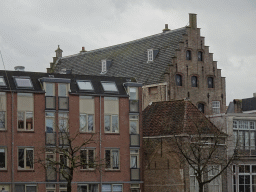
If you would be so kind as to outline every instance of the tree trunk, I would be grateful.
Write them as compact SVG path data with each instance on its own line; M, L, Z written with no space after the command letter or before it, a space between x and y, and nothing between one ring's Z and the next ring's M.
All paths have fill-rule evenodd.
M201 183L199 183L199 192L203 192L204 185Z
M69 174L69 176L67 182L67 192L72 192L72 188L71 185L73 178L73 168L71 168Z
M67 185L67 192L72 192L71 185L71 181L70 180L66 181L68 182Z

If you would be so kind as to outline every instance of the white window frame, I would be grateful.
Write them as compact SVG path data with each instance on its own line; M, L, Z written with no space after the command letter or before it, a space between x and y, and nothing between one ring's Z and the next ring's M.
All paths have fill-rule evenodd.
M45 112L45 131L49 133L53 133L56 132L55 123L55 112ZM53 121L53 128L52 132L48 132L47 127L47 119L52 119ZM53 116L47 115L48 114L53 114Z
M153 49L148 49L147 53L148 51L148 62L154 61L153 60Z
M104 153L105 159L106 160L107 160L106 157L106 151L110 151L110 166L109 168L105 167L106 170L120 170L120 150L117 148L106 148L105 151L105 155ZM118 151L118 168L114 168L113 165L114 164L113 159L113 151Z
M139 156L139 149L130 149L130 168L132 168L137 169L141 167L138 165L140 165ZM132 158L132 157L136 157L136 165L133 165Z
M46 184L46 192L56 192L56 184ZM50 185L54 185L54 187L52 186L48 186Z
M85 169L82 165L80 169L83 170L94 170L95 168L94 164L95 166L95 154L96 156L95 152L95 148L83 148L85 149L81 149L80 152L80 160L82 160L81 156L81 152L84 151L86 151L86 159L87 165L85 165L86 167ZM93 167L90 167L89 162L89 158L90 160L89 155L89 151L93 151Z
M199 190L199 186L198 182L196 178L195 170L190 166L189 169L189 175L190 181L189 179L190 185L190 192L198 192ZM193 185L192 186L191 179L192 177L194 181ZM191 187L196 188L194 190L192 189L191 188Z
M219 114L220 112L220 101L212 101L212 110L213 114Z
M222 179L220 174L219 176L209 183L208 184L208 191L211 192L222 192ZM220 172L221 168L221 166L219 165L209 165L208 168L208 180L215 176L216 175ZM214 189L213 191L210 191L210 188L213 187ZM214 170L218 172L218 173L214 174L213 172ZM217 187L218 185L217 189L218 187L218 191L215 190L216 185Z
M34 112L32 111L18 111L17 114L17 125L18 131L29 131L27 132L31 131L34 131ZM28 112L30 114L32 114L32 129L28 129L26 123L27 125L27 116ZM19 128L19 113L23 113L24 117L23 126L25 128Z
M59 184L59 192L66 192L67 190L67 185L66 184ZM65 188L64 186L65 185Z
M119 115L117 114L104 114L104 129L105 133L119 133ZM110 130L108 131L106 130L105 125L105 120L106 116L109 116L110 118L110 123L109 121L110 126ZM117 117L118 122L117 123L117 129L115 130L113 130L113 118L116 117Z
M129 133L132 134L139 134L139 115L129 115L129 125L130 123L129 129ZM136 125L136 133L133 133L131 129L131 122L132 122L136 123L137 127Z
M18 166L18 170L34 170L34 148L32 147L18 147L17 153L18 155L17 154L18 162L17 160ZM29 150L33 151L33 163L32 161L33 168L27 168L27 151ZM20 162L19 155L19 150L22 149L24 150L23 157L24 164L24 168L19 167L19 160Z
M89 190L91 185L97 185L98 190L99 192L99 185L98 184L94 184L90 183L92 184L89 183L87 184L78 184L78 188L77 192L81 192L81 187L86 186L87 186L87 191L85 192L91 192Z
M44 82L45 96L55 96L55 83ZM47 85L52 86L52 93L49 93L49 91L47 91Z
M129 87L129 96L130 100L138 100L138 87ZM135 93L135 98L133 98L131 97L131 93ZM130 90L135 90L135 92L133 91Z
M6 111L0 111L0 114L3 113L3 115L0 115L0 121L3 121L4 125L4 126L2 129L0 126L0 130L6 130L7 128L6 123L7 123L6 119L7 121L6 116ZM2 119L2 117L3 117L3 118Z
M23 185L24 187L25 192L27 192L27 187L36 187L36 192L37 192L37 187L38 189L37 185L29 184L17 184L14 186L19 185ZM15 188L16 188L16 187L15 186Z
M118 185L118 186L122 186L122 191L120 192L123 192L123 185L121 184L102 184L102 186L107 185L111 185L111 191L109 192L116 192L114 191L113 190L113 186ZM106 192L104 191L103 190L103 186L102 188L102 192Z
M67 83L58 83L58 96L61 97L68 97L69 88L69 84ZM60 89L61 91L61 87L63 84L66 88L65 93L65 95L61 95L60 93L61 93Z
M63 132L69 132L69 114L64 112L59 112L58 115L58 128L59 132L65 133Z
M3 76L0 76L0 85L1 87L5 87L6 85L6 84L5 80ZM1 84L2 82L2 86Z
M1 152L3 149L5 156L5 160L4 158L5 163L4 161L5 167L1 168L0 166L0 170L7 170L7 161L8 163L7 158L7 147L0 147L0 152L3 153Z
M107 71L107 64L106 60L102 60L102 73L108 72Z
M82 113L81 112L79 118L79 122L80 124L79 129L81 133L94 133L95 131L95 121L94 114ZM93 120L93 128L92 126L93 130L91 131L89 131L89 122L88 124L89 120L89 116L92 116ZM82 128L81 121L82 116L86 116L86 125L83 127Z

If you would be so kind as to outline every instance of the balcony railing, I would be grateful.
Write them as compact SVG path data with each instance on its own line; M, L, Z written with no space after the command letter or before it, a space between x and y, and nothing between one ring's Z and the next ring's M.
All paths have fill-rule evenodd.
M131 179L130 177L131 181L139 181L140 179L140 169L138 168L130 168L130 175Z
M54 96L45 96L45 109L48 110L55 110L56 108L56 97Z
M67 132L60 132L59 135L59 145L61 146L65 146L69 145L69 140L68 142L69 137L69 133Z
M56 181L57 179L57 174L54 168L52 167L47 167L46 170L46 181Z
M67 97L58 97L58 109L61 110L69 110L69 98Z
M56 132L46 132L45 135L46 136L45 139L45 145L55 146L56 144Z
M133 112L138 113L139 111L139 100L129 100L130 112Z
M138 134L131 134L130 137L130 146L133 147L139 147L140 145L140 135Z

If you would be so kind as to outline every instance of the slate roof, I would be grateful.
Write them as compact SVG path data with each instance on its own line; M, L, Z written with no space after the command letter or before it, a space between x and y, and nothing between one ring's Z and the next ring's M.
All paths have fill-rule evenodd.
M55 68L55 72L59 71L63 68L72 69L72 72L77 74L98 75L100 74L102 69L101 60L108 59L112 61L111 67L105 75L110 76L115 76L117 77L122 76L131 77L135 77L138 83L141 83L145 85L159 83L164 82L164 73L168 66L172 61L171 57L175 56L175 52L178 48L178 44L182 41L183 35L187 33L186 27L178 29L161 33L136 40L121 44L99 49L80 53L75 55L59 58L56 62ZM147 53L147 49L156 49L159 51L155 58L153 62L148 62Z
M84 75L68 74L46 73L35 72L19 71L8 71L0 70L0 76L4 77L5 82L7 86L0 86L0 91L10 91L10 87L13 92L31 92L44 93L42 85L42 79L50 79L59 81L64 80L70 80L70 94L91 95L91 96L95 95L124 97L128 97L127 93L123 84L130 81L134 81L134 79L123 77L114 77L102 76ZM17 88L14 77L30 77L33 87L31 88ZM94 89L93 91L86 91L80 90L77 84L76 80L87 80L91 81L92 85L93 85ZM118 92L105 92L101 84L101 81L115 82L118 90Z
M250 98L242 99L242 111L247 111L256 110L256 98L254 97Z
M217 127L213 125L209 119L205 117L205 115L198 110L196 106L189 101L185 100L172 100L174 101L154 102L143 111L143 136L157 136L172 135L187 134L191 135L195 134L199 134L198 128L201 134L223 134Z

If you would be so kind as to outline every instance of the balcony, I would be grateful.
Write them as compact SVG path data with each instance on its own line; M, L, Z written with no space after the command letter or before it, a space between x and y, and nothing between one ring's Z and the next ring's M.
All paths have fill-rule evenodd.
M140 179L140 169L138 168L130 168L130 175L131 179L130 177L131 181L139 181Z
M139 100L129 100L130 113L139 113Z
M45 139L45 145L51 146L55 146L56 144L56 132L46 132L45 135L46 136Z
M130 134L130 147L139 147L140 145L140 135L138 134Z
M56 97L54 96L45 96L45 109L48 110L55 110L56 108Z
M69 133L67 132L60 132L59 135L59 145L62 146L68 146L69 144L69 140L68 142L69 137Z
M52 181L56 181L57 179L57 174L54 168L52 167L47 167L46 170L46 181L49 181L47 182Z
M58 97L58 109L61 110L69 110L69 98L67 97Z

